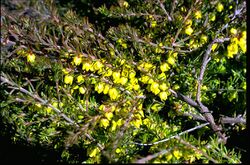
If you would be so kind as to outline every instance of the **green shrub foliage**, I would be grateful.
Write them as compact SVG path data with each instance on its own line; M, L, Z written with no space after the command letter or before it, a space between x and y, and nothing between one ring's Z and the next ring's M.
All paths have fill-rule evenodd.
M25 141L30 144L48 146L60 152L62 158L57 161L72 163L95 163L112 162L127 163L131 162L192 163L241 163L242 150L227 147L227 140L233 131L239 132L245 129L246 97L246 1L224 0L201 1L165 0L144 1L138 0L112 0L99 4L95 1L88 1L76 2L86 7L82 9L76 8L77 4L70 1L61 4L50 1L30 1L23 3L12 4L15 11L8 8L7 2L3 2L1 21L1 117L4 124L13 126L15 132L12 137L12 142ZM79 153L72 152L73 148L77 148Z

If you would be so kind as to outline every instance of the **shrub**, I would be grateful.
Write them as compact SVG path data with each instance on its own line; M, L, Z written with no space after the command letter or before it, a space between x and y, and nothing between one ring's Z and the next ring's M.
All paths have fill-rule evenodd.
M86 1L82 2L91 6L92 16L80 11L76 11L58 6L63 5L49 1L30 2L28 9L20 13L11 11L2 7L1 28L2 69L1 74L1 114L2 122L8 125L12 123L15 127L15 134L11 137L14 142L24 140L31 144L36 144L48 146L60 151L61 159L57 161L72 163L135 162L190 163L226 163L241 163L241 151L233 149L229 149L226 143L233 130L241 131L245 129L246 102L246 1L203 1L141 1L137 0L129 1L119 0L99 5ZM19 6L21 12L25 7ZM72 150L79 149L78 153ZM111 22L116 20L117 24Z

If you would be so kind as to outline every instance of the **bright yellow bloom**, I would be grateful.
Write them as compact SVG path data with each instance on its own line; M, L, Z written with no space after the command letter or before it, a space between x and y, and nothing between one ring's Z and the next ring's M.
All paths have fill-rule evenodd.
M157 23L155 20L151 22L151 26L152 28L156 27Z
M89 155L89 157L95 157L100 151L101 150L97 147L91 151Z
M241 37L238 43L238 44L244 53L246 53L247 47L246 38L242 37L242 39Z
M218 3L217 6L217 8L216 8L218 12L221 12L224 8L224 6L220 3Z
M160 66L160 70L163 72L167 71L171 68L170 67L168 63L164 63Z
M101 82L95 85L95 92L96 90L99 94L104 90L104 86L105 84Z
M192 30L191 26L189 26L185 29L185 33L188 35L191 35L193 32L193 28Z
M112 100L116 100L118 98L119 94L119 93L116 88L113 88L109 90L109 93L108 93L111 99Z
M107 94L110 88L110 85L109 84L105 84L105 86L103 90L103 93L106 94Z
M113 118L113 113L111 112L107 112L106 111L105 116L109 121Z
M166 83L162 83L159 87L160 89L164 91L168 89L168 88Z
M160 80L166 80L166 74L163 72L156 77Z
M35 58L36 58L35 54L29 53L27 56L27 61L31 63L34 63L35 62Z
M77 82L80 83L84 82L84 78L83 75L79 75L77 78Z
M110 76L111 76L113 72L112 71L109 67L104 75L105 76L109 77Z
M237 35L237 30L235 28L231 28L230 31L230 33L235 35L236 33Z
M214 51L217 47L218 44L216 43L214 43L211 48L212 51Z
M175 60L174 57L170 56L171 57L168 57L167 61L170 65L174 65L175 64Z
M93 66L93 69L97 71L103 68L104 65L99 61L96 61Z
M120 72L116 71L117 72L113 72L112 76L115 81L118 81L120 78Z
M100 121L100 126L104 128L105 130L109 125L109 120L105 118L102 118Z
M140 79L140 81L144 83L144 84L147 83L150 78L149 76L145 75L143 75Z
M246 31L243 31L242 34L242 38L246 39Z
M163 91L164 92L160 92L159 95L160 99L163 101L165 101L167 98L168 97L167 92Z
M198 11L196 11L195 14L195 18L198 19L202 18L202 14L200 10Z
M82 60L82 58L78 56L75 56L73 59L73 63L77 66L81 64Z
M141 119L137 119L137 120L132 121L132 123L136 128L140 128L140 125L142 125L142 120Z
M127 8L129 7L129 5L127 1L124 1L123 4L124 7Z
M208 39L206 35L202 34L201 38L201 42L202 44L206 43Z
M150 87L150 90L156 95L160 92L159 88L159 84L157 82L153 82Z
M64 79L64 83L66 84L70 84L70 86L73 82L73 76L69 75L66 75Z
M175 150L174 149L173 154L177 159L177 160L181 158L182 154L179 150Z
M131 70L129 74L129 78L132 79L135 77L136 73L134 70Z
M161 104L157 103L156 103L152 105L151 108L154 112L158 112L163 106Z
M236 44L231 44L227 46L227 53L228 51L227 57L230 58L234 58L232 57L238 53L238 45Z
M214 14L210 15L210 16L209 20L213 22L214 20L215 22L216 16L217 15Z
M85 94L86 93L86 89L82 87L81 88L80 86L79 91L81 94Z
M123 85L125 85L127 83L128 79L129 78L123 77L122 76L119 80L119 83Z
M91 64L87 62L85 62L84 64L83 62L82 69L83 70L89 71L89 70L93 71L93 69L92 64Z

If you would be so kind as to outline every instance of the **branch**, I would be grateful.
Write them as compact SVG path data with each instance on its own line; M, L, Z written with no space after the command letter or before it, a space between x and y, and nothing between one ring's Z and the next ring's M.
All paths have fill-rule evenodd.
M209 125L209 123L206 123L199 125L195 127L182 132L178 134L177 134L165 139L152 143L148 143L148 144L133 142L133 144L136 144L142 146L149 146L157 144L168 141L174 138L178 137L182 135L193 131L197 129L199 129L208 125Z
M166 10L163 4L160 0L158 0L158 2L160 5L160 6L166 15L167 15L168 21L172 21L172 19L169 14Z
M23 93L28 95L34 99L40 102L41 104L46 105L51 108L58 114L64 118L68 123L77 127L78 128L80 128L80 126L71 119L68 117L58 109L51 104L47 102L49 101L47 100L42 99L39 95L32 93L21 87L17 84L13 82L12 82L8 79L6 77L0 76L1 84L4 84L5 83L12 86L12 87L16 87L16 89L17 89ZM87 133L85 133L85 136L89 138L90 140L95 141L95 140L92 136ZM104 148L101 144L97 143L98 146L102 149Z

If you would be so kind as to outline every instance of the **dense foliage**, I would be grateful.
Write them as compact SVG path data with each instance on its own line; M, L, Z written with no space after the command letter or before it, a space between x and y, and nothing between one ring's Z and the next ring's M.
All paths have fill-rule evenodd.
M246 2L236 0L214 0L210 1L190 0L154 0L150 1L132 0L116 0L99 3L95 1L48 1L3 1L1 21L1 105L0 116L3 124L14 132L11 137L14 144L21 141L33 145L48 147L60 153L58 162L79 163L118 163L138 162L189 163L238 163L242 161L241 155L246 154L246 150L226 145L233 132L245 131L246 119ZM2 129L0 134L8 134L8 129Z

